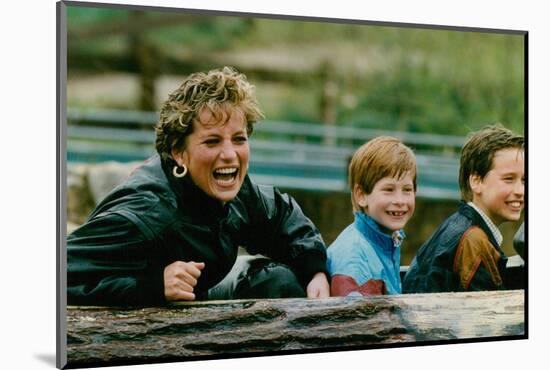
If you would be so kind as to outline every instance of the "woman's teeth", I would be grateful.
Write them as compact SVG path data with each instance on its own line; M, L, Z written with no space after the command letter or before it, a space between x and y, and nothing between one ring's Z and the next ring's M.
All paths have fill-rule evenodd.
M236 172L238 170L235 168L223 168L215 170L216 173L221 174L232 174Z
M239 169L235 168L219 168L221 169L216 169L213 174L214 178L218 179L219 180L225 180L225 181L233 179L236 175Z

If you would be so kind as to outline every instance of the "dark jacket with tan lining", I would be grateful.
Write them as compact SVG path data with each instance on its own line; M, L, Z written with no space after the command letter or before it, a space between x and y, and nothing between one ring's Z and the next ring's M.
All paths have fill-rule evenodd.
M412 262L403 282L403 293L418 293L468 291L495 290L505 289L506 285L504 280L507 258L497 243L491 231L483 219L476 210L464 202L460 202L458 211L445 220L426 243L420 248Z

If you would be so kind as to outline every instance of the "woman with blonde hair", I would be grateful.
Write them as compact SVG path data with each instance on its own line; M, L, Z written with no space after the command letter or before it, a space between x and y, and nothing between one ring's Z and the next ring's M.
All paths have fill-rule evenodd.
M256 121L262 117L252 86L244 75L229 67L216 70L191 74L162 106L156 130L156 154L132 173L125 183L113 190L95 209L86 223L69 235L67 241L68 269L68 304L85 305L159 305L169 301L232 298L325 297L330 294L326 273L326 251L320 233L291 197L270 186L257 185L248 177L249 155L249 139ZM234 266L240 245L251 254L260 254L265 257L249 259L220 284Z

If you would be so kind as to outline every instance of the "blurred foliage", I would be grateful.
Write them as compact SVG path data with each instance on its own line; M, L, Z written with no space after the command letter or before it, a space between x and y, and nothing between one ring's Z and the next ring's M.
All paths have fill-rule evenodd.
M250 78L257 87L258 97L268 119L309 122L323 121L323 96L328 85L336 123L343 125L405 131L463 135L486 124L500 122L520 133L524 131L525 82L524 36L520 34L413 28L362 24L340 24L316 21L272 19L180 13L175 21L173 13L68 6L68 33L75 41L69 44L69 52L108 53L118 54L128 52L128 36L137 33L161 55L176 56L187 55L196 56L198 66L204 56L215 57L244 70L261 68L276 71L287 71L305 76L301 83L271 79ZM98 104L85 101L69 94L69 105ZM114 30L106 34L101 32L103 25ZM131 26L141 22L145 25L137 30ZM157 22L164 17L172 17L171 21ZM131 101L127 107L136 107Z

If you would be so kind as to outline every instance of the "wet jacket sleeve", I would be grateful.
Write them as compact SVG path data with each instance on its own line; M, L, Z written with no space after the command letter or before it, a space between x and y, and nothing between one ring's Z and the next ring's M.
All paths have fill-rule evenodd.
M251 227L249 231L249 242L246 246L250 254L261 253L277 261L290 266L297 276L304 288L316 272L323 272L328 276L326 268L326 248L320 233L313 223L304 214L299 206L293 198L286 194L282 194L276 188L265 186L255 186L256 205L252 213Z
M67 239L67 301L69 305L121 305L126 306L157 305L165 302L164 294L163 267L155 265L155 259L150 257L154 252L154 245L149 236L137 225L128 218L116 213L111 213L106 215L96 217L73 232Z
M477 227L471 227L465 232L460 241L455 255L454 264L454 270L459 276L461 287L465 290L471 291L494 290L503 288L503 283L498 266L500 258L500 254L492 245L483 231Z

